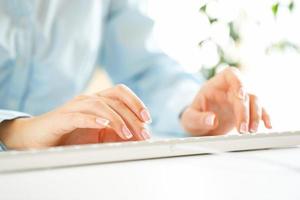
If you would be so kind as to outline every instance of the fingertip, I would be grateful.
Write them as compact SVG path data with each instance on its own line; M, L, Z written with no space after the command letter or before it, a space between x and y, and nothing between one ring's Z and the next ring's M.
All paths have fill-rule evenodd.
M252 133L256 133L258 129L258 123L257 122L253 122L250 127L249 131Z
M271 121L269 115L265 109L266 108L262 108L262 119L266 128L271 129L272 129L272 126Z
M124 125L122 128L122 132L121 137L124 139L129 139L133 137L133 135L129 129Z
M194 136L207 135L207 133L215 129L218 125L218 121L217 116L215 113L211 112L201 112L195 109L193 109L187 108L185 113L182 116L181 121L183 128Z
M148 124L152 123L152 119L149 111L147 110L149 109L144 108L146 109L143 109L140 113L141 117L144 122Z
M263 123L265 123L265 127L269 129L272 129L272 125L270 121L271 120L267 120Z
M239 127L238 130L240 133L245 134L243 133L248 133L248 123L246 122L242 122Z
M144 129L141 131L141 135L143 139L143 140L147 140L150 139L151 135L150 137L150 131L146 129Z

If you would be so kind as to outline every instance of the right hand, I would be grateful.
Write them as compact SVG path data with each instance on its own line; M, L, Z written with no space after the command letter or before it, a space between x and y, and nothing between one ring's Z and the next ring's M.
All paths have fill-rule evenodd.
M150 138L149 131L145 125L151 121L151 117L148 110L140 99L127 87L123 85L118 85L114 87L92 95L82 95L75 98L61 107L40 116L29 118L21 118L1 123L0 128L0 138L8 148L24 149L25 148L40 148L60 145L92 143L120 141L137 140L144 140Z

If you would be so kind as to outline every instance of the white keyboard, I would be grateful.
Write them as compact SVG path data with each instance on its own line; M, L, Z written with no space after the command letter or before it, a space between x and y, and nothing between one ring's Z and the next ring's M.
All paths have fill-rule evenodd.
M300 130L293 132L265 133L234 135L199 137L180 138L170 139L151 140L139 142L134 142L112 143L100 144L80 145L60 147L56 147L45 149L22 151L9 151L0 153L0 173L37 169L62 167L104 163L137 160L181 156L207 154L215 154L227 152L276 148L295 147L300 145Z

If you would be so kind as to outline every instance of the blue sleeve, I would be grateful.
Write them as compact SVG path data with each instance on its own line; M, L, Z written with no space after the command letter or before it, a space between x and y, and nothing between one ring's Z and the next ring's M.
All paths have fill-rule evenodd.
M25 113L15 111L7 110L1 110L0 108L0 123L1 123L6 120L11 120L23 117L29 117L31 116ZM0 151L2 151L7 150L4 144L0 141Z
M103 44L100 61L112 79L114 83L123 83L130 87L145 103L148 107L153 117L152 129L154 133L158 133L161 136L185 136L186 134L180 125L179 116L183 109L191 103L204 80L204 78L185 72L182 67L167 56L154 46L151 38L151 34L154 23L151 19L141 13L137 7L128 3L124 0L112 1L110 11L107 17L104 29L105 31L103 39Z
M3 151L7 150L4 144L0 141L0 152Z

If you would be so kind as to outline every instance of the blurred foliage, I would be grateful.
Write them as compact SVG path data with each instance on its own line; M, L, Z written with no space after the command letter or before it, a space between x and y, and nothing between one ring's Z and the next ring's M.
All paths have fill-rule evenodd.
M237 67L238 68L240 67L240 63L238 61L234 60L228 56L222 47L218 44L214 42L210 39L208 39L199 43L199 47L201 48L205 43L206 42L212 42L216 45L219 58L219 59L218 63L213 66L208 66L210 67L205 66L201 68L201 72L204 76L204 77L208 79L212 77L217 73L217 69L220 67L225 66Z
M277 16L279 5L279 3L276 3L272 5L272 11L274 16Z
M202 48L204 43L209 41L214 43L216 45L219 58L218 63L213 66L202 66L201 71L205 78L209 79L215 75L220 67L228 66L235 67L239 68L241 66L241 62L239 59L230 57L225 48L210 38L208 38L199 42L199 48ZM229 30L229 36L233 42L233 47L237 48L242 40L241 35L239 31L238 24L236 19L228 22L224 22ZM292 49L300 53L300 47L293 43L289 41L283 40L285 41L279 41L268 46L265 51L267 54L273 51L284 51L288 49ZM295 9L295 4L294 0L291 0L288 4L284 3L278 2L273 3L269 11L265 12L271 12L276 19L280 10L280 9L287 8L291 12ZM199 10L208 20L211 26L217 22L222 22L222 20L209 15L207 11L210 1L201 6ZM211 0L211 1L217 2L217 0ZM223 33L226 34L228 33Z
M291 42L286 40L281 40L283 41L280 41L276 43L272 44L266 48L266 53L268 54L274 51L281 51L279 52L285 51L289 49L291 49L299 53L300 53L300 47L297 45Z
M287 4L282 4L284 3L277 2L272 5L272 10L274 17L277 17L278 12L280 8L281 8L287 7L291 13L294 9L295 4L293 0L291 1Z

